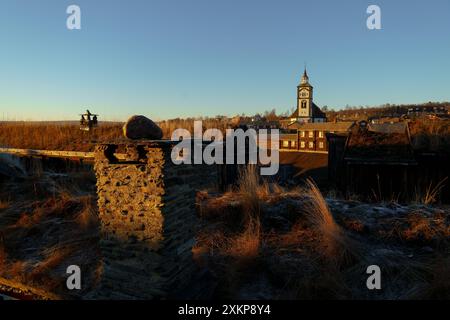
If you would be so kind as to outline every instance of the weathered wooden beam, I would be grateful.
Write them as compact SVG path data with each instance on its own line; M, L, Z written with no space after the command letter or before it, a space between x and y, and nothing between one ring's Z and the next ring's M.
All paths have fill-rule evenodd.
M0 294L14 299L23 300L61 300L61 297L58 296L40 289L34 288L9 280L0 277Z
M90 159L94 159L94 152L65 151L47 150L24 149L8 148L0 148L0 154L9 154L21 156L36 157L46 157L67 158ZM125 159L127 155L123 154L114 154L119 159Z

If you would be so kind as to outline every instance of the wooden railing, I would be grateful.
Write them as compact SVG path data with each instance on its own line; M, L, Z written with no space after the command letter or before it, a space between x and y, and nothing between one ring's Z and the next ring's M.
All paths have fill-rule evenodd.
M94 159L94 152L66 151L44 150L27 149L5 148L0 148L0 154L10 154L19 156L42 157L70 158L75 159ZM118 153L114 155L119 159L124 159L126 155Z

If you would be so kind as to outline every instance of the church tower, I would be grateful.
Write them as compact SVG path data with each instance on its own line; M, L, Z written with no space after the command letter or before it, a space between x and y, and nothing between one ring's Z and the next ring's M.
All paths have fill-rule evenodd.
M306 68L305 69L303 75L301 79L301 83L297 87L297 108L299 117L306 117L313 118L313 87L309 83L309 79Z

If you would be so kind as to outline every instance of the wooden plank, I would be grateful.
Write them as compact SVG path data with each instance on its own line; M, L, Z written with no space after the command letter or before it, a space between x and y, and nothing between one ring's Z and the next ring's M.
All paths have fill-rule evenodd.
M39 289L30 287L26 285L8 280L4 278L0 278L0 294L14 299L23 300L61 300L61 297L49 292Z
M22 156L54 157L61 158L68 158L89 159L94 159L94 152L65 151L47 150L22 149L10 148L0 148L0 153L17 155ZM118 153L114 155L119 159L125 159L125 154Z
M57 157L61 157L66 158L64 157L83 158L94 158L94 153L92 152L65 151L44 150L24 149L4 148L0 148L0 153L4 153L21 155L26 156L38 156Z

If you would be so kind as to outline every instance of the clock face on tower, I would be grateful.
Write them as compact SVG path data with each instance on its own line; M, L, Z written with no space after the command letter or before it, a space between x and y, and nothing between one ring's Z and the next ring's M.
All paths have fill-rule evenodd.
M309 93L307 90L303 90L301 91L300 92L300 96L303 97L308 97Z

